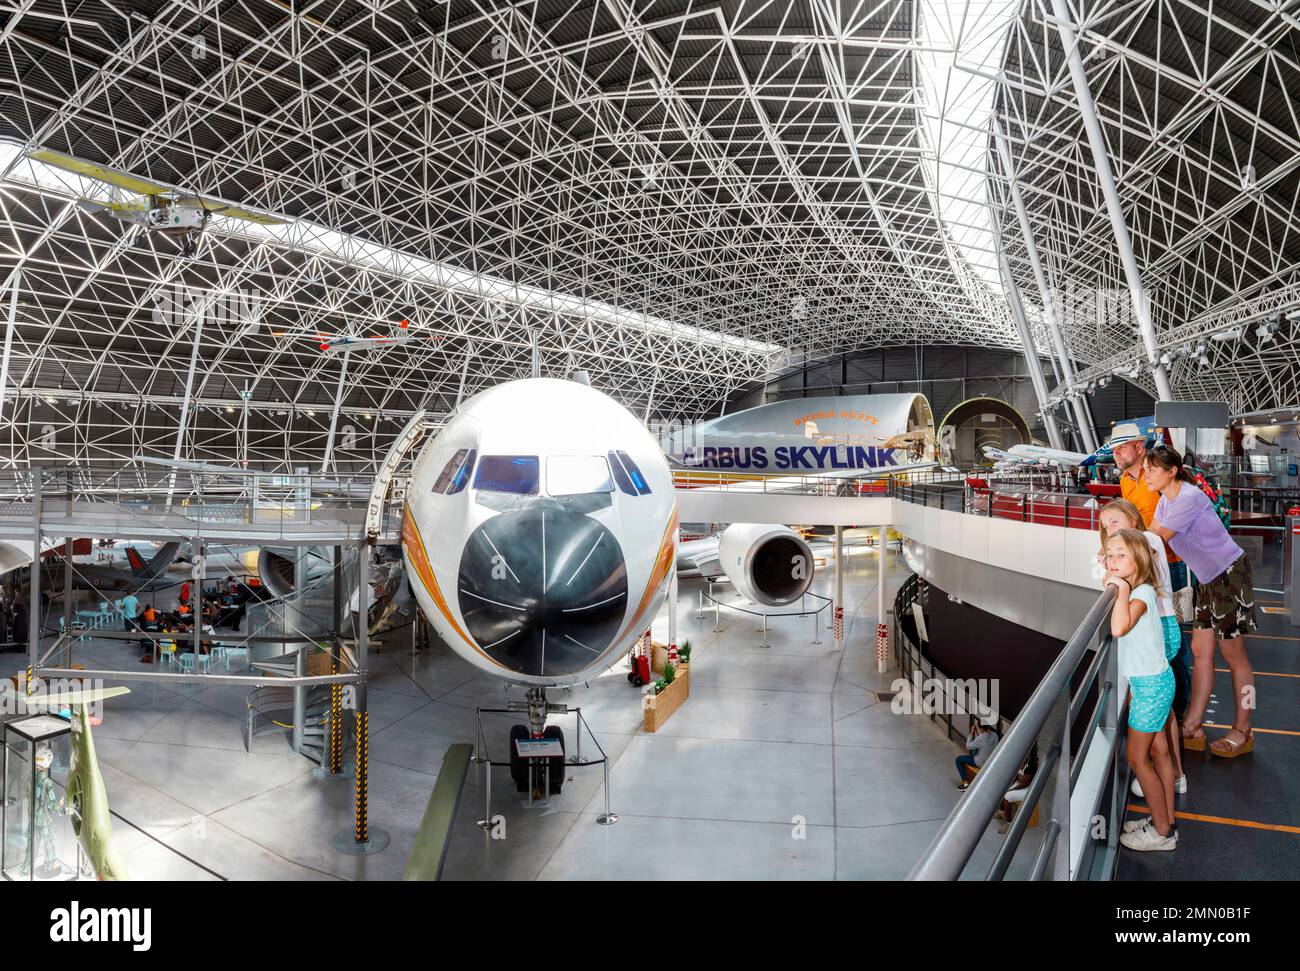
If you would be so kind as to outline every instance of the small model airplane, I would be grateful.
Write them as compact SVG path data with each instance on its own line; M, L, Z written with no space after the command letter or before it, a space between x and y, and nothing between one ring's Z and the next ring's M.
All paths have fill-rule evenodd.
M23 153L30 160L111 186L110 200L82 195L77 200L79 206L89 212L107 212L119 220L143 226L147 231L179 239L183 256L192 257L197 253L198 240L213 214L267 226L287 224L287 219L241 206L210 196L203 196L188 190L147 179L104 165L38 146Z
M996 462L1001 462L1028 465L1056 465L1069 468L1082 464L1089 456L1082 453L1060 450L1029 444L1016 444L1006 450L998 449L991 446L984 446L983 451L986 457Z

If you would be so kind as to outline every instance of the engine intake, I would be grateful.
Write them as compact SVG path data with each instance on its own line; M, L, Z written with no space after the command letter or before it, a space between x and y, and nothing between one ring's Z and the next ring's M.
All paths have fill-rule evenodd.
M724 572L739 592L753 602L767 606L783 606L798 600L810 586L814 571L812 553L806 542L789 527L769 524L733 524L724 531L719 542L719 561Z

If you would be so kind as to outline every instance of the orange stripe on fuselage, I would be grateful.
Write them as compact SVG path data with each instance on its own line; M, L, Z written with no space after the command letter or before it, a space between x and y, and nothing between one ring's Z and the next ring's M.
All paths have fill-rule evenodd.
M670 567L675 567L675 545L674 538L678 525L678 514L675 500L668 524L661 540L661 545L637 611L618 638L620 642L628 632L637 628L655 593Z
M451 613L434 575L418 528L408 508L403 519L402 532L403 546L419 578L437 607L458 635L472 648L487 660L507 670L511 670L485 653L463 630Z

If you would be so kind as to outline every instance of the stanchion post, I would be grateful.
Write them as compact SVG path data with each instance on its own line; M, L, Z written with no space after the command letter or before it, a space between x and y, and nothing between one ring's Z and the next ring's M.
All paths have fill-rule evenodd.
M843 534L843 526L836 525L835 530L834 559L835 557L834 576L834 642L836 651L842 651L844 647L843 616L844 576L843 561L844 557Z
M888 625L886 621L887 552L888 525L881 525L879 529L878 595L877 669L880 674L887 670L886 646L888 639Z

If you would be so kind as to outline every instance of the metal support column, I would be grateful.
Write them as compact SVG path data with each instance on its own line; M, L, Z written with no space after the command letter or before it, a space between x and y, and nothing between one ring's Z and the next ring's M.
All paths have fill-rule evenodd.
M358 620L356 627L356 665L360 677L356 685L356 727L355 842L359 844L369 843L368 789L368 625L365 621L369 605L369 573L371 548L365 541L359 544L357 556Z
M1049 393L1033 339L1003 245L994 207L990 206L989 211L998 258L999 272L1015 324L1021 341L1028 370L1051 446L1062 450L1065 446L1054 416L1048 406Z
M306 710L306 688L300 685L295 685L292 689L292 701L293 707L291 745L292 750L301 754L304 737ZM307 650L305 645L299 648L294 657L294 673L297 678L305 677L307 672L306 666Z
M367 855L380 852L389 846L390 836L386 831L370 826L368 810L368 744L369 740L367 686L368 670L368 626L365 620L368 613L370 592L369 585L371 550L369 543L363 539L358 546L356 580L358 588L358 611L360 619L356 629L356 667L359 678L355 685L356 725L356 744L354 785L355 813L354 830L337 834L334 841L336 849L353 855Z
M28 638L28 662L26 692L31 693L31 678L37 664L39 655L40 633L43 626L41 613L40 590L42 492L42 471L38 468L31 468L33 495L33 546L34 556L31 569L29 623Z
M844 556L843 527L836 525L835 534L834 556L835 560L834 573L834 603L833 607L834 643L836 651L842 651L844 647L843 600L844 575L843 562Z
M21 281L21 271L16 267L10 277L10 292L9 311L2 353L0 353L0 417L3 416L9 369L12 353L13 338L17 324L17 307Z
M1074 384L1074 371L1056 313L1055 300L1046 278L1037 247L1034 241L1025 205L1018 184L1005 138L1000 131L995 131L994 140L1015 210L1033 274L1042 298L1044 317L1059 361L1064 382L1068 387ZM1089 452L1095 451L1097 447L1090 420L1078 398L1072 398L1071 402L1083 447Z
M678 583L677 572L675 568L670 568L667 593L668 605L668 643L670 647L670 652L675 652L678 642L677 638L678 622Z
M1074 24L1066 0L1052 0L1054 17L1064 48L1076 97L1094 161L1094 168L1106 205L1139 327L1160 400L1173 400L1173 394L1165 367L1160 363L1156 335L1146 292L1143 285L1112 170L1106 145L1088 83L1078 42L1079 28Z
M203 632L202 601L203 585L206 574L203 540L192 537L191 542L192 557L191 584L191 605L192 637L191 650L194 657L193 671L196 676L201 674L206 670L200 663L199 658Z
M74 539L66 536L64 549L63 628L64 635L68 638L65 655L69 668L71 664L71 648L72 640L70 636L72 630L74 577L72 556Z
M346 347L342 353L342 361L333 404L324 455L320 470L321 475L327 473L333 460L334 444L338 419L345 390L345 384L349 361L350 352Z

